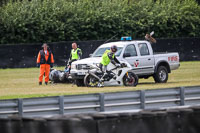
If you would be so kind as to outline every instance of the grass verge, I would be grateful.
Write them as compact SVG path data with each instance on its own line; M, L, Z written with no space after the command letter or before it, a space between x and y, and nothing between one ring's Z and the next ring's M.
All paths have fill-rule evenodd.
M12 69L0 69L0 99L26 98L33 97L55 96L62 95L84 94L93 93L107 92L128 91L146 89L167 88L185 86L196 86L200 85L200 60L199 62L195 61L196 62L181 62L181 65L179 69L174 71L173 70L171 74L169 74L169 79L167 83L161 84L155 84L153 79L152 77L148 79L140 79L137 87L126 87L122 86L114 87L93 88L83 87L77 87L76 85L68 84L50 84L47 86L44 85L40 86L38 84L39 69L37 68ZM63 67L59 67L55 69L63 70L65 68Z

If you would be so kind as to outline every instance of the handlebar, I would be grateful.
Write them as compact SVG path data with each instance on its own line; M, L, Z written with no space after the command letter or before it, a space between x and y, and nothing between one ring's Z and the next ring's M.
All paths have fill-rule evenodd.
M111 71L112 71L118 68L122 68L127 67L127 64L123 63L122 63L120 67L116 67L110 70Z

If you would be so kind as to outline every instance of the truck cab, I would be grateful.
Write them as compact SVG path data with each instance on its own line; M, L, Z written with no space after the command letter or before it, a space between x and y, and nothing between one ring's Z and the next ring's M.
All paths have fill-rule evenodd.
M101 61L101 57L105 51L111 47L112 45L116 45L118 47L118 51L115 54L115 55L119 61L125 60L129 62L132 67L132 70L141 78L147 78L153 75L155 82L160 83L162 83L167 82L168 78L168 73L171 73L171 69L172 70L178 69L180 65L179 62L179 57L178 53L164 53L158 54L154 53L151 45L148 41L144 40L130 41L122 40L124 41L112 42L104 44L103 44L97 48L91 56L91 57L76 61L72 63L71 70L71 75L73 79L75 79L77 86L81 86L83 81L83 79L91 64L99 64ZM109 69L109 64L108 67Z

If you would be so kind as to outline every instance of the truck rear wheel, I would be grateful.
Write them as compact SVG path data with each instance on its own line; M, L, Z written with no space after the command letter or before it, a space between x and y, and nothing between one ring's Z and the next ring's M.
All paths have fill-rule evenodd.
M157 72L155 73L153 77L156 83L166 83L168 79L168 72L166 67L164 66L159 66Z
M84 85L84 80L82 79L77 79L76 78L75 83L78 87L83 87Z

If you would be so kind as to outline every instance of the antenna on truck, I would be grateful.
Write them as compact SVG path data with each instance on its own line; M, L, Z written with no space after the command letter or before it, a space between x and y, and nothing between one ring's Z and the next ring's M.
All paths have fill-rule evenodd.
M115 34L117 35L112 36L110 39L106 40L103 44L104 44L112 39L119 34Z

